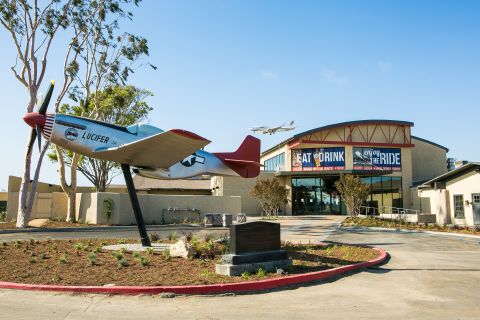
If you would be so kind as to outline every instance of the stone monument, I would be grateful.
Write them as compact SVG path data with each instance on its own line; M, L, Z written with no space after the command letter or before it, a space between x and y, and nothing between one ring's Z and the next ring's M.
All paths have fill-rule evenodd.
M288 258L286 250L280 249L280 224L269 222L258 221L232 225L230 227L230 253L222 256L222 260L220 264L216 264L216 273L224 275L234 276L238 276L245 272L256 272L260 267L266 271L274 271L279 268L284 269L293 264L292 260Z

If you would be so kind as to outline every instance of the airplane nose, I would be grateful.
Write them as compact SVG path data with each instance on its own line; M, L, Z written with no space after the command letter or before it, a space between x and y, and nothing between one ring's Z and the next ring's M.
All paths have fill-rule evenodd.
M37 124L38 125L43 128L45 125L46 120L46 116L38 113L39 112L29 112L31 113L27 113L23 118L23 119L27 124L33 128L35 128Z

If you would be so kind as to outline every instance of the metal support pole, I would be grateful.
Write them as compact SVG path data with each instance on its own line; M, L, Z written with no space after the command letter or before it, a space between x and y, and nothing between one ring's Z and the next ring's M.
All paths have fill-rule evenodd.
M121 166L124 176L129 195L134 213L140 235L142 246L147 247L151 246L150 240L148 236L143 218L137 195L131 174L130 166L126 164L121 164Z

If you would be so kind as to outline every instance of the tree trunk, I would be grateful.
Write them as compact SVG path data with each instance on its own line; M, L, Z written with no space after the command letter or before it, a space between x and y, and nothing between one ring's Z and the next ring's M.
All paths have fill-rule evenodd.
M78 154L74 154L71 165L71 185L67 184L66 180L65 169L65 163L64 158L63 149L56 145L57 159L58 159L60 179L62 189L68 198L68 210L66 218L67 222L76 222L76 202L77 180L77 168L80 157Z
M19 192L19 202L17 215L16 228L26 228L30 217L31 211L28 210L27 201L28 194L30 181L31 154L32 152L28 153L28 146L27 151L25 157L24 168L24 172L23 174Z

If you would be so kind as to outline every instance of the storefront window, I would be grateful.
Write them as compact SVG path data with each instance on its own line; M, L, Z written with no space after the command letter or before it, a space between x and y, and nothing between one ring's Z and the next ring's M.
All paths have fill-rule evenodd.
M371 192L370 197L366 200L366 205L372 207L379 208L383 206L386 207L403 208L402 186L402 182L401 177L379 176L381 177L368 177L362 178L362 182L371 186Z

